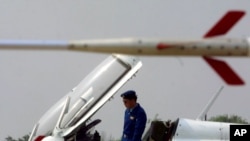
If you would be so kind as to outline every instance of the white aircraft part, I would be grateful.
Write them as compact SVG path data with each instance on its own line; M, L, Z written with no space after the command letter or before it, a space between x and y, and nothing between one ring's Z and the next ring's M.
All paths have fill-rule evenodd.
M203 121L194 120L186 119L179 119L179 120L176 131L172 139L172 141L229 141L229 128L230 124L228 123L215 122Z
M31 50L63 50L68 49L69 44L68 41L58 40L0 40L0 49L4 49L9 50L11 49L16 50L20 50L24 49Z
M51 136L47 136L49 137L45 137L45 138L41 140L44 141L64 141L64 139L60 137Z
M62 125L63 128L68 127L68 124L70 124L70 122L73 122L75 118L74 117L77 112L78 114L78 111L82 108L83 108L87 107L89 103L93 101L94 98L93 95L91 95L93 91L93 88L92 87L87 90L83 91L83 90L81 91L80 89L79 93L83 93L77 101L73 104L72 105L67 115L63 120ZM75 90L74 92L76 92Z
M61 113L58 120L55 128L60 129L62 128L62 125L61 124L64 117L68 112L69 108L70 101L70 97L68 96L65 101L64 105L61 111ZM55 129L54 130L55 132Z
M122 39L113 39L91 40L67 41L41 41L37 40L33 41L25 40L0 40L0 49L20 49L43 50L63 50L84 51L88 52L111 53L127 54L146 55L175 55L198 56L249 56L250 51L249 39L217 38L208 38L196 40L177 40L155 39L145 39L127 38Z
M63 130L57 132L61 137L66 136L70 134L79 128L104 104L114 95L116 91L130 79L140 68L142 64L136 57L121 55L112 55L106 59L98 66L70 92L55 104L51 109L46 112L42 118L38 121L39 127L37 128L36 137L32 138L34 139L38 136L46 136L50 135L53 131L56 125L58 119L62 110L63 106L65 106L65 101L66 97L70 97L70 100L67 114L64 114L60 127Z
M98 71L97 75L94 75L94 79L92 84L91 84L96 91L94 92L93 92L95 99L88 108L89 109L83 109L79 111L83 116L79 118L79 121L73 125L68 129L64 131L63 136L67 136L73 132L78 128L85 122L100 108L114 95L116 91L130 79L139 69L142 65L142 64L137 58L125 56L123 55L118 55L114 56L116 59L105 64L107 64L107 65L103 67ZM88 81L91 82L93 81Z
M209 56L249 56L249 46L248 42L244 39L233 39L213 38L209 38L197 40L164 40L158 39L154 40L146 39L136 39L130 38L132 39L119 39L99 40L79 41L75 41L71 42L71 46L70 49L74 50L78 50L95 52L118 53L132 54L147 55L180 55Z

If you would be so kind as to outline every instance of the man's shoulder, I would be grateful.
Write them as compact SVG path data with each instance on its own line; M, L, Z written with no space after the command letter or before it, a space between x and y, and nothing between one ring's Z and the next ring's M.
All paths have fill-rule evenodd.
M139 113L145 113L145 111L143 107L138 103L137 108L136 112L137 111Z

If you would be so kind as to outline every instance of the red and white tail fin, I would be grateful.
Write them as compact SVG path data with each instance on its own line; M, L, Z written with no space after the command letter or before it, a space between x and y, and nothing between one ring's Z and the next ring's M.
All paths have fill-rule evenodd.
M244 82L236 72L224 61L212 58L213 57L206 57L204 56L203 58L217 73L227 84L232 85L242 85L246 84ZM204 35L204 38L208 38L222 35L226 34L245 14L245 12L243 11L229 11Z
M210 29L204 36L204 38L214 37L217 36L224 35L239 21L245 14L245 12L243 11L229 11L213 26L214 27Z
M203 58L220 76L227 84L234 85L243 85L244 83L244 82L230 66L224 61L212 58L213 57L206 57L204 56Z

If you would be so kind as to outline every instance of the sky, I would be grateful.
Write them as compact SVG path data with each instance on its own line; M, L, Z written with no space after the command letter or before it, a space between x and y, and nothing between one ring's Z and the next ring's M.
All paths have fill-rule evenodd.
M28 0L16 1L0 0L0 39L50 40L70 40L93 39L120 38L126 37L145 38L188 39L200 39L220 17L230 10L244 10L248 13L242 19L225 37L240 38L246 38L250 33L249 1L245 0L238 1L232 0L209 0L204 1L196 0L128 0L124 1L118 0L97 1L89 0L76 0L72 1L64 0ZM145 109L150 121L156 116L160 119L165 120L169 119L174 120L180 117L195 119L212 96L224 85L224 89L208 113L208 117L224 114L236 114L250 122L249 102L250 96L250 66L250 59L246 57L215 57L227 62L244 80L246 84L242 86L229 86L199 57L171 56L139 56L144 65L134 78L118 91L117 95L100 110L93 118L99 118L103 121L95 128L108 138L119 138L122 130L124 107L119 94L129 89L137 90L138 101ZM0 104L0 141L9 136L16 138L20 137L31 132L33 126L48 109L58 100L66 94L75 86L97 65L110 54L91 53L68 51L26 51L0 50L0 89L1 93Z

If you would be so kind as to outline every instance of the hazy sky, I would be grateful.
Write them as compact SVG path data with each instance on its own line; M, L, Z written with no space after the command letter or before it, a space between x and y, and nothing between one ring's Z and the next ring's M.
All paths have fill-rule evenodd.
M15 39L64 40L95 39L129 37L168 38L166 39L201 38L214 23L230 9L245 10L247 14L225 37L231 37L244 38L250 35L250 21L249 8L250 0L205 0L128 0L124 1L118 0L95 1L91 0L76 0L72 1L64 0L26 0L18 1L0 0L0 39ZM221 60L226 60L230 65L246 82L246 86L227 86L217 75L200 57L150 57L142 56L143 66L139 73L122 88L119 93L129 89L135 89L138 93L140 102L148 114L148 118L152 119L158 113L158 118L175 120L179 117L190 118L196 118L211 97L222 86L226 86L208 114L209 117L221 114L236 114L250 121L249 103L250 95L250 66L250 58L238 58L220 57ZM75 86L97 65L110 54L105 54L59 51L6 51L0 50L0 88L1 92L0 105L0 141L9 135L18 138L30 132L35 124L46 110ZM109 102L94 116L103 120L97 127L101 132L106 131L106 136L120 137L122 130L124 107L118 94Z

